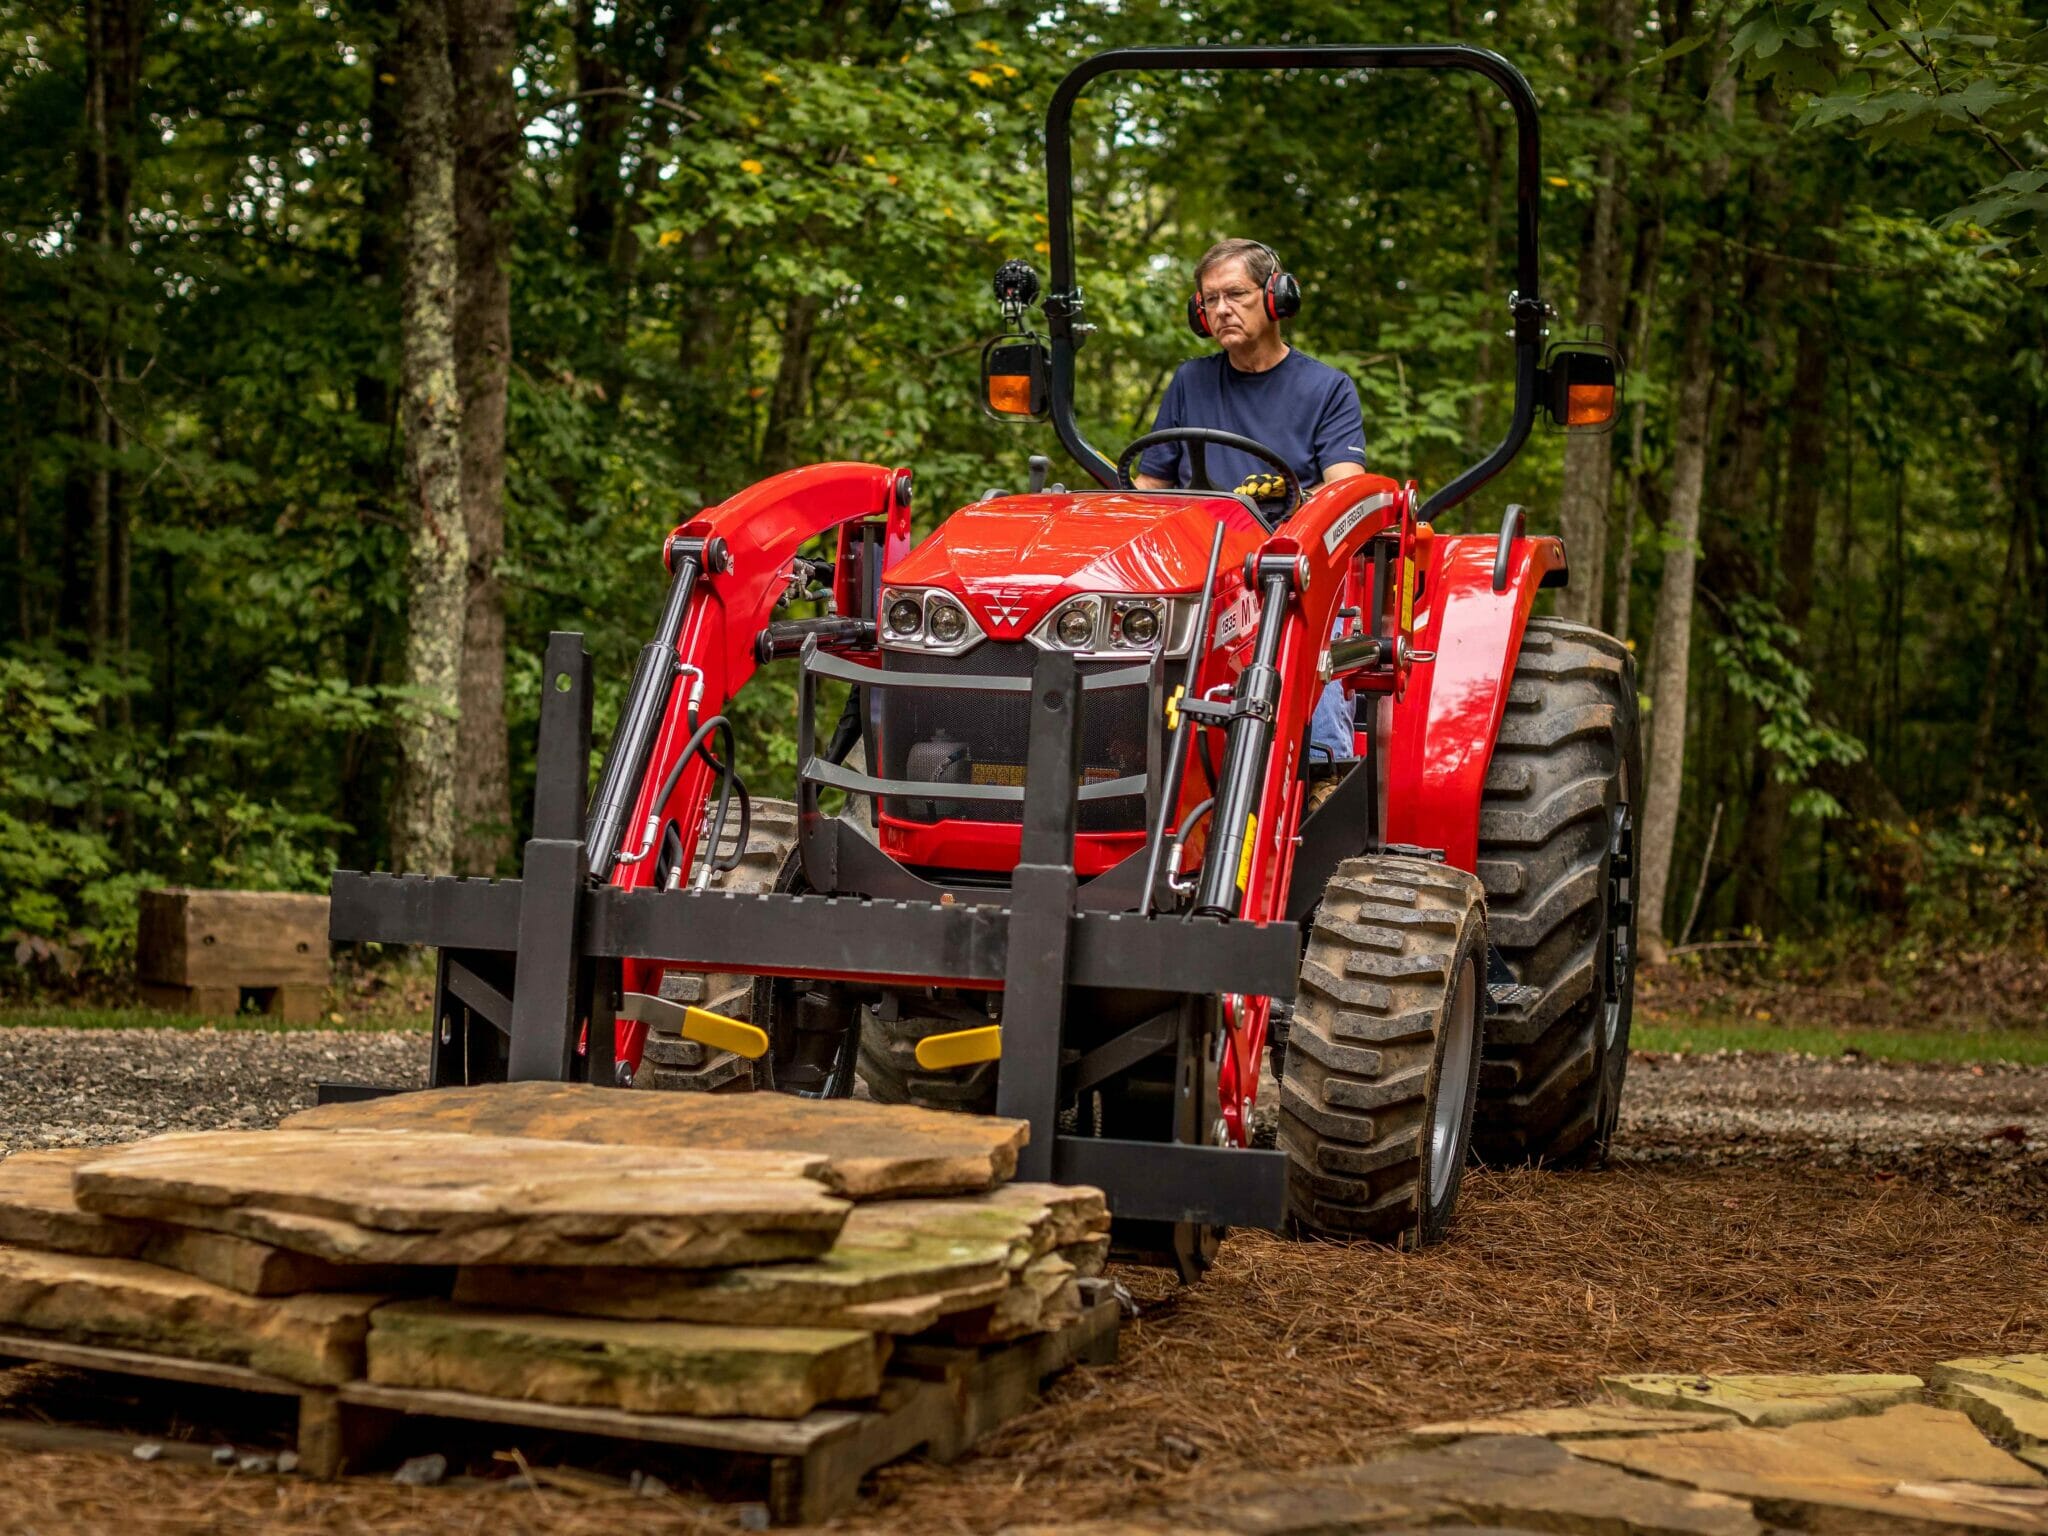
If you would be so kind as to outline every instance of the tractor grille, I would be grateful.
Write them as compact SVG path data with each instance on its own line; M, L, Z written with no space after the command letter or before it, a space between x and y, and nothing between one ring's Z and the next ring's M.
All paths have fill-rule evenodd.
M969 782L1022 785L1028 749L1029 696L892 688L882 689L879 743L882 777L930 782ZM1079 719L1081 784L1146 773L1148 760L1147 688L1124 687L1083 694ZM931 657L884 651L884 669L956 676L1030 676L1039 650L1027 642L983 642L961 657ZM951 818L1014 824L1022 821L1022 803L946 800L941 789L931 798L883 797L882 808L886 815L923 824ZM1079 803L1076 828L1083 832L1143 831L1145 824L1145 798L1133 796ZM1130 662L1081 662L1081 676L1128 667Z

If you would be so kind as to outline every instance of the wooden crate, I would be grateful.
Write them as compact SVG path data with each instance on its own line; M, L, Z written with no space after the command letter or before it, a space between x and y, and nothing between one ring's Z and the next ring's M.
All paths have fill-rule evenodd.
M904 1350L873 1406L820 1408L795 1421L642 1414L356 1382L332 1388L302 1386L248 1369L15 1334L0 1334L0 1368L10 1360L48 1362L91 1371L154 1378L295 1399L301 1471L316 1478L387 1467L413 1449L435 1449L435 1425L489 1425L624 1444L639 1443L677 1448L714 1462L741 1462L762 1468L761 1498L778 1524L815 1523L851 1506L867 1473L919 1450L944 1463L965 1452L979 1437L1029 1407L1046 1381L1076 1363L1109 1363L1116 1358L1119 1305L1101 1286L1091 1289L1098 1298L1061 1331L982 1348L917 1345ZM12 1421L0 1420L0 1440L8 1439ZM48 1426L37 1423L29 1428L47 1438Z
M310 894L173 888L141 893L136 962L140 994L150 1005L213 1018L248 1010L276 1014L293 1023L316 1022L330 978L327 896Z

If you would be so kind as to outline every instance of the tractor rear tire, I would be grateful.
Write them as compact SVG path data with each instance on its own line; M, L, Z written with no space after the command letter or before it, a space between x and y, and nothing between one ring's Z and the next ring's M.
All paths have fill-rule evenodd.
M1480 1156L1497 1163L1599 1164L1605 1157L1616 1125L1626 1069L1633 994L1635 937L1633 855L1635 803L1642 780L1634 658L1620 642L1588 626L1537 617L1527 627L1485 786L1476 863L1487 894L1490 936L1519 989L1516 999L1496 1007L1489 1021L1475 1137Z
M677 1091L743 1091L756 1084L752 1064L733 1053L686 1040L657 1026L648 1034L636 1087ZM752 803L747 849L735 868L712 876L711 889L750 894L773 891L797 839L797 807L790 801L756 799ZM744 1020L752 1018L755 979L751 974L669 972L663 977L662 998ZM721 841L720 854L729 858L738 835L736 810Z
M1290 1157L1289 1219L1297 1235L1372 1239L1418 1246L1442 1236L1454 1207L1469 1149L1485 1012L1485 907L1478 878L1427 859L1365 855L1340 864L1315 912L1290 1023L1280 1085L1278 1144Z
M917 1065L916 1047L926 1036L976 1027L959 1019L908 1017L886 1022L865 1012L859 1048L859 1074L874 1101L893 1104L911 1104L926 1108L988 1114L995 1112L999 1061L982 1062L967 1067L930 1071Z

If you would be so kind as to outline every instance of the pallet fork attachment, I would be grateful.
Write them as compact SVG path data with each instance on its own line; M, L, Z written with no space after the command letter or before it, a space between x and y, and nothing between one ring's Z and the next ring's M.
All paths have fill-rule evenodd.
M623 958L657 956L681 967L789 975L897 975L1005 990L998 1111L1031 1125L1016 1177L1098 1185L1120 1218L1186 1224L1279 1227L1285 1210L1286 1157L1281 1152L1202 1145L1205 1108L1193 1092L1171 1143L1064 1135L1057 1124L1065 1090L1119 1041L1084 1054L1067 1046L1063 1025L1072 988L1144 985L1183 998L1172 1044L1192 1081L1215 1044L1201 1030L1201 998L1221 992L1292 996L1301 934L1296 924L1089 910L1078 903L1074 865L1076 720L1082 685L1071 655L1045 652L1032 677L1022 856L1004 905L683 890L623 890L594 881L583 809L591 731L590 662L580 634L554 633L545 654L534 831L517 881L336 871L329 929L333 941L429 945L439 948L430 1087L505 1079L615 1083L613 1044ZM321 1100L363 1096L364 1089L322 1084Z

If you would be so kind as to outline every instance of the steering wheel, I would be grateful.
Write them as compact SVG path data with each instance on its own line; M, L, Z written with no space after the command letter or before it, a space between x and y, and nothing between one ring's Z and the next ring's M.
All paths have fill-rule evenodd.
M1140 454L1149 447L1168 442L1180 442L1188 444L1195 489L1211 491L1223 490L1209 480L1206 462L1206 447L1212 444L1233 449L1254 456L1272 466L1284 482L1285 504L1269 519L1261 509L1259 519L1269 530L1290 515L1303 501L1303 491L1298 476L1276 451L1246 436L1224 430L1190 427L1160 429L1135 439L1126 447L1116 464L1117 481L1123 488L1135 488L1130 469Z

